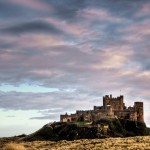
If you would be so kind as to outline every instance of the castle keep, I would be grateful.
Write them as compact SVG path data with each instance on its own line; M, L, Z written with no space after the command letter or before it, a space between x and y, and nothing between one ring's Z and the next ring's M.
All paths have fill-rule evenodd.
M143 102L135 102L133 107L126 107L124 101L124 96L122 95L118 97L114 98L113 99L112 95L105 95L103 98L103 106L94 106L93 110L77 110L75 114L68 115L67 113L64 115L60 115L60 121L62 122L66 122L83 121L96 121L103 118L116 118L129 120L133 121L144 122L143 111Z

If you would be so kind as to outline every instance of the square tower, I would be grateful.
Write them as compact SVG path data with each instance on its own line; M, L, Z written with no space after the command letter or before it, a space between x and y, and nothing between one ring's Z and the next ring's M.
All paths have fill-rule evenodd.
M123 110L124 108L124 103L123 100L124 102L123 98L124 99L123 95L118 96L120 97L113 98L112 95L108 96L110 95L105 95L103 98L103 108L106 109L107 109L107 105L110 105L111 106L113 110Z

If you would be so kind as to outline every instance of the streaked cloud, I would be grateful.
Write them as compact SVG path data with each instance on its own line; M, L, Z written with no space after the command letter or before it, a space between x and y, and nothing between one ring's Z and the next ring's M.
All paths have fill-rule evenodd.
M28 1L28 0L27 1L13 0L7 0L8 2L16 5L26 6L27 8L36 9L41 11L42 9L44 11L52 9L53 8L49 5L48 5L45 3L39 0L32 0Z
M107 21L111 21L115 22L114 21L116 22L120 20L121 20L121 18L116 16L114 16L111 14L105 9L100 9L96 8L98 9L92 8L87 8L85 9L84 9L78 12L78 15L84 18L85 19L90 19L91 21L94 20L92 21L96 20Z
M35 32L39 33L41 32L48 33L46 32L53 34L61 34L61 31L50 24L47 23L43 21L34 21L32 22L28 22L17 25L14 25L14 26L1 29L1 32L5 34L5 33L19 35L17 34L33 33L37 33Z

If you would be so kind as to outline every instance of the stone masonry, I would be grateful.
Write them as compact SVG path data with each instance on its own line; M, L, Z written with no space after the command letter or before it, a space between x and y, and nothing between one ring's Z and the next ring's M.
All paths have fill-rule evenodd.
M124 101L124 96L122 95L120 96L115 98L110 95L105 95L103 98L103 106L94 106L94 109L92 110L77 110L75 114L72 114L68 115L67 113L64 115L60 115L60 121L63 122L67 122L84 121L90 122L92 121L96 121L103 118L117 118L129 120L133 121L144 122L143 104L143 102L135 102L133 107L126 107Z

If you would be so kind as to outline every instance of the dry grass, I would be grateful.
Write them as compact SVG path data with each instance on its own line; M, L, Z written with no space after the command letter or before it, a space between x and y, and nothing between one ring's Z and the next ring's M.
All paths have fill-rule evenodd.
M5 145L3 149L4 150L26 150L26 149L23 145L14 143L9 143Z
M150 136L141 136L137 137L121 138L115 138L97 139L86 139L71 141L67 141L65 140L56 142L48 141L39 141L29 142L25 142L21 143L28 149L26 150L150 150Z
M83 139L79 140L69 141L64 140L56 142L52 141L40 141L26 142L22 142L21 141L20 146L23 145L26 149L27 150L150 150L150 136L141 136L137 137L119 138L115 138L97 139ZM19 147L19 149L4 149L5 150L26 150L21 148L23 147ZM16 146L14 147L16 148Z

